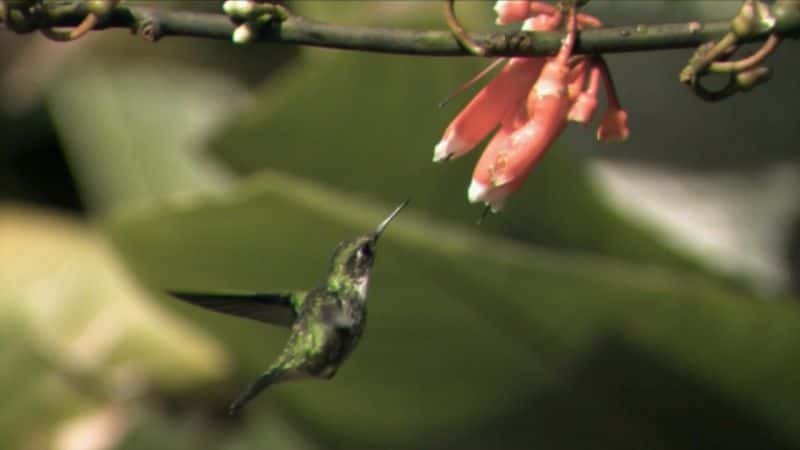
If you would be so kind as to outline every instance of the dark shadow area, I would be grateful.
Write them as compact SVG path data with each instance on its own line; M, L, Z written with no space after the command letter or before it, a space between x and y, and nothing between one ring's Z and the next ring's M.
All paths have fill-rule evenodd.
M70 171L53 125L44 107L40 106L25 116L17 119L5 118L0 133L3 143L0 147L0 201L26 202L48 207L53 207L81 214L85 213L85 208L79 197L75 181Z
M785 259L789 269L791 288L796 293L800 293L800 218L797 218L793 223L787 234L785 249Z
M564 371L564 378L550 391L518 399L518 408L509 410L509 414L471 428L468 439L454 444L450 448L506 448L589 449L743 449L795 449L769 429L744 408L717 392L710 386L677 371L665 362L619 338L608 338L598 345L594 351Z

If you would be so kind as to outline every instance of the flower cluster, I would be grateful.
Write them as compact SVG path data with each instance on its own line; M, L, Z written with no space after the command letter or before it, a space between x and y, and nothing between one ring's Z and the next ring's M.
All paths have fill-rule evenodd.
M620 105L607 67L602 58L597 56L572 56L576 30L588 27L598 27L602 24L594 17L576 12L574 7L570 8L565 17L561 9L541 1L521 0L501 0L496 2L497 24L502 25L524 21L522 29L526 31L554 31L565 25L566 36L557 55L550 57L512 57L501 70L469 103L448 126L442 139L435 147L433 161L439 162L462 156L474 148L493 131L497 129L476 165L468 192L468 198L471 203L483 202L495 212L500 210L509 194L519 189L539 159L561 133L568 121L586 124L591 120L598 103L597 96L601 78L606 89L608 108L597 130L597 139L603 141L625 141L628 137L627 114Z

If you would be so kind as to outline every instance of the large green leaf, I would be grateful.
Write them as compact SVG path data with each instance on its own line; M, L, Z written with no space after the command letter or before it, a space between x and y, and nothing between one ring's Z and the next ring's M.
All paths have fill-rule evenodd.
M418 209L404 212L382 240L370 298L370 320L365 340L331 383L309 382L275 386L253 404L253 410L272 406L288 413L335 447L402 448L472 442L490 447L500 441L513 446L550 442L550 448L571 448L578 437L573 425L587 433L613 430L601 443L618 448L639 448L625 438L624 429L633 429L648 447L717 445L732 448L756 441L780 448L786 438L798 443L800 418L793 410L798 398L791 381L797 368L790 355L800 340L800 314L794 305L757 302L692 273L631 264L610 258L537 249L520 242L485 236L468 227L443 223ZM321 279L334 242L371 229L393 206L330 190L311 182L269 172L254 177L227 194L161 202L115 215L108 222L115 241L139 275L155 288L235 288L269 290L309 287ZM243 384L265 368L283 345L285 331L204 311L164 298L166 304L218 335L242 364L237 381ZM591 409L580 409L580 418L554 423L545 406L572 410L562 402L593 405ZM696 397L705 415L687 417L687 407ZM695 440L682 440L689 425L704 430ZM532 422L521 429L520 418L508 419L516 413ZM723 424L739 423L734 431Z

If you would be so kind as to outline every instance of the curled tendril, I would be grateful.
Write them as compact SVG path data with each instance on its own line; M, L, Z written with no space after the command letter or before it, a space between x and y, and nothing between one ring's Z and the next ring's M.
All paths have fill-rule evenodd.
M728 61L722 62L716 61L711 63L707 69L711 72L719 73L740 72L750 69L758 65L775 50L780 42L780 38L776 33L772 33L767 40L756 52L749 56L735 61Z
M758 65L774 51L780 41L779 35L773 33L758 51L747 57L732 61L727 60L730 55L721 54L718 60L712 62L701 72L692 72L687 81L696 95L705 101L714 102L725 99L738 92L746 92L769 79L770 71L765 67ZM711 73L729 73L729 79L725 87L717 90L709 90L702 84L701 79Z
M485 56L487 52L486 49L474 41L468 34L457 18L455 12L455 0L445 0L445 16L448 25L457 41L467 50L471 53L478 56Z
M694 93L703 100L710 102L715 102L723 100L735 94L740 91L735 74L731 73L725 86L716 90L709 90L701 83L701 77L695 75L691 81L690 84Z
M96 26L98 22L98 17L93 13L89 13L79 25L68 31L59 31L52 27L44 27L40 30L43 35L49 39L60 42L73 41L83 36Z
M757 32L774 29L775 19L769 7L760 0L745 0L738 15L731 20L731 30L720 41L707 43L700 47L679 76L681 81L690 85L697 96L706 101L719 101L739 92L745 92L768 80L770 73L767 68L759 66L777 47L781 39L776 32L771 33L765 43L753 54L737 60L729 60L738 47L739 42ZM701 82L701 78L711 73L726 73L730 75L727 85L718 90L708 90Z
M61 42L72 41L81 38L94 28L99 23L110 14L114 7L118 4L120 0L105 0L100 2L95 2L95 7L90 7L90 11L80 24L74 28L68 31L61 31L49 26L42 26L40 30L44 36L52 40Z

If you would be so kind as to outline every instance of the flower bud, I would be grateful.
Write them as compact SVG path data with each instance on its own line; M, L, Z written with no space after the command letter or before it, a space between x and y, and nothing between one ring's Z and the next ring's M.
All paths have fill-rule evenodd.
M609 108L598 127L596 137L598 141L611 142L623 142L627 140L629 136L629 130L627 120L627 111L617 108Z
M103 17L109 14L113 8L115 3L110 0L89 0L86 4L88 10L92 13L99 17Z
M746 92L761 84L762 84L770 80L772 76L772 71L767 67L763 66L759 66L741 72L736 75L736 82L738 86L742 91Z
M754 30L755 8L751 1L745 1L743 4L738 14L731 20L731 29L736 36L741 37L749 35Z
M226 0L223 4L222 8L225 13L226 14L232 17L247 19L255 11L256 3L252 0Z
M236 28L233 33L232 37L232 41L236 44L242 45L251 42L255 38L256 32L253 28L250 23L243 23Z

